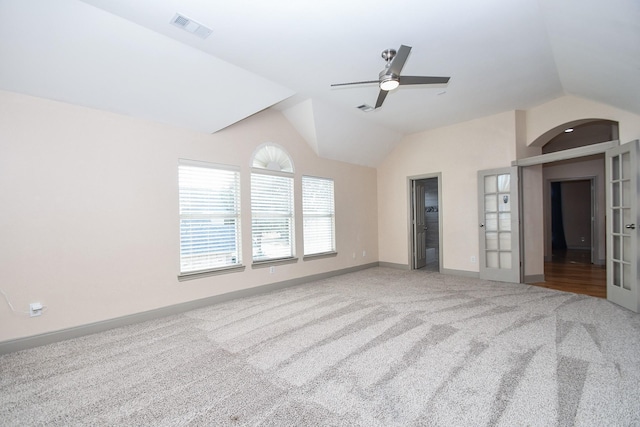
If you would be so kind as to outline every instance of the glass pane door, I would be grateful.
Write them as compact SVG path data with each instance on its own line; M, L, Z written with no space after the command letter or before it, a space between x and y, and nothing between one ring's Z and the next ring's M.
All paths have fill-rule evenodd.
M480 204L479 208L480 226L480 274L481 278L504 281L519 282L520 275L519 266L519 244L517 182L517 168L506 168L497 170L480 171L478 176L479 196Z
M608 216L607 227L607 299L636 312L640 311L640 304L638 292L637 257L638 226L637 215L637 193L638 165L637 161L638 141L607 150L606 166L607 184L607 212Z

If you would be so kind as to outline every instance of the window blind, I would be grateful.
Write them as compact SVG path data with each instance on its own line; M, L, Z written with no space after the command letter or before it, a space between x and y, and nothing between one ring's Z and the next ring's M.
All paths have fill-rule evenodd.
M259 261L290 257L294 257L294 214L293 191L293 177L254 173L251 175L252 231L253 261Z
M303 221L304 255L310 255L335 251L335 217L334 194L334 183L331 179L302 176L302 183L303 211Z
M180 273L196 272L241 264L240 211L240 174L237 170L220 169L213 166L207 167L186 164L179 164L179 200L180 222Z

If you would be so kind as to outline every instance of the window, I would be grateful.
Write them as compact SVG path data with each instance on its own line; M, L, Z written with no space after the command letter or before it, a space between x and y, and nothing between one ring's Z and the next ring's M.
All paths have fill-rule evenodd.
M264 144L256 150L253 156L252 166L253 168L284 172L293 173L293 164L287 153L281 148L272 144Z
M334 183L331 179L302 176L303 217L304 249L304 255L311 255L331 252L335 252L335 218L334 195Z
M294 187L293 174L293 168L290 158L283 149L272 144L264 144L255 151L252 161L253 171L251 177L252 241L254 262L268 261L294 257L294 202L293 191Z
M240 169L184 160L179 160L179 201L180 223L180 274L190 274L241 265L240 211Z

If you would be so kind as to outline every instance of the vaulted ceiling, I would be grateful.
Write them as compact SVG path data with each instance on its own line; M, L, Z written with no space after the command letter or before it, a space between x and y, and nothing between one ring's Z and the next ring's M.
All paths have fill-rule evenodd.
M375 167L404 135L510 110L527 109L566 94L582 97L640 114L640 2L636 0L469 0L449 1L401 0L394 2L374 0L270 0L261 2L246 0L0 0L0 88L162 122L210 133L216 132L266 108L279 108L320 156ZM452 76L447 86L402 86L390 93L382 107L368 113L355 108L363 104L374 105L379 91L377 84L332 88L331 83L376 80L385 63L379 53L402 44L413 46L402 73L406 75ZM210 35L203 39L172 24L176 12L212 30Z

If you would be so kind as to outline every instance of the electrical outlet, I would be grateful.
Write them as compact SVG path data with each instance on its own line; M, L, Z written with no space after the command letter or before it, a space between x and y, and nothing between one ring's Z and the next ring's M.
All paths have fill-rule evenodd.
M356 257L356 253L354 251L352 255L353 259L357 258Z
M272 273L276 272L275 271L275 267L274 266L270 266L269 268L269 272Z
M34 317L39 316L42 314L43 308L42 304L38 302L34 303L30 303L30 310L29 312L31 317Z
M470 258L470 262L472 263L476 263L477 259L476 261L476 256L471 256Z
M366 250L363 250L362 253L362 257L366 257Z

